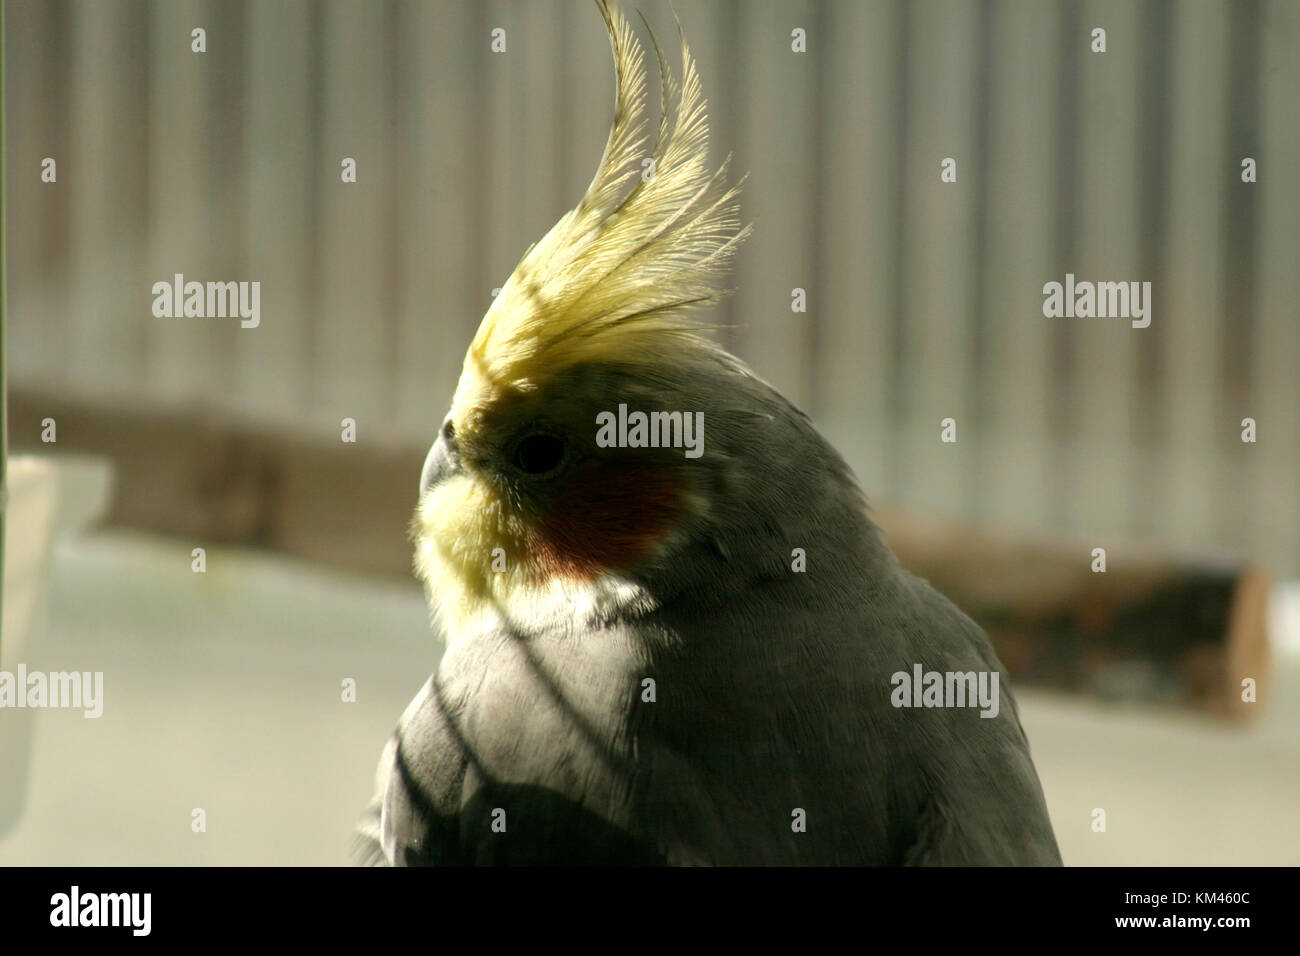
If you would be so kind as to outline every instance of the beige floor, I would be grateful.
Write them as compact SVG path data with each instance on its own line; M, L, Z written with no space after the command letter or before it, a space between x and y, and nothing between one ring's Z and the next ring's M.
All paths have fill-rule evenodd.
M96 721L63 710L37 713L27 807L15 827L0 842L0 864L337 864L345 861L350 832L369 794L375 758L396 717L438 659L418 588L354 578L264 555L209 549L206 575L190 571L190 544L116 532L58 545L47 627L31 649L29 667L105 671L104 714ZM1249 729L1226 728L1199 715L1113 707L1021 689L1021 709L1067 864L1299 864L1300 855L1300 672L1288 662L1265 718ZM351 676L358 684L357 703L341 701L340 683ZM1107 810L1107 833L1091 832L1092 810ZM206 833L191 830L192 809L206 811Z

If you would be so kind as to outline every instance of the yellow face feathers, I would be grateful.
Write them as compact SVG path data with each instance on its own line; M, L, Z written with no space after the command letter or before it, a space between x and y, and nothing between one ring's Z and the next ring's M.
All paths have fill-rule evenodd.
M660 70L662 111L654 149L646 141L646 76L644 51L627 22L606 0L597 0L610 36L616 72L617 94L614 121L600 166L581 201L524 255L485 316L467 354L452 411L455 420L472 407L482 407L507 390L529 391L553 374L587 361L651 362L681 360L690 349L709 348L689 312L715 303L725 294L717 287L748 227L742 228L738 216L738 188L726 184L727 164L710 174L707 155L708 126L698 73L681 29L682 68L680 83L671 73L657 39L651 34Z
M675 368L719 356L691 313L722 298L719 281L746 233L738 218L737 187L726 182L727 166L709 171L707 123L698 73L683 35L681 79L674 77L652 32L662 91L660 123L653 147L647 141L645 52L626 21L606 0L596 0L610 35L616 74L617 95L613 124L599 168L581 201L525 254L490 307L468 351L449 417L459 467L424 491L413 525L416 569L451 635L480 613L535 619L580 608L641 600L622 573L657 552L695 501L679 457L666 466L637 455L582 456L552 484L513 473L519 438L542 419L571 430L566 448L582 445L582 428L594 442L595 414L571 394L547 394L552 378L588 363L650 369L660 364Z
M416 542L415 567L418 576L430 585L430 594L440 605L434 608L453 631L463 627L472 612L486 605L506 606L512 593L537 583L523 576L530 568L526 551L530 535L520 517L484 483L469 475L460 475L440 484L422 498L415 519Z

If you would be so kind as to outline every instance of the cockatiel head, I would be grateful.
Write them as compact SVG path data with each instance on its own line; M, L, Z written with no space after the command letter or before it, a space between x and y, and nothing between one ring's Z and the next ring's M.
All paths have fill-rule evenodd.
M776 440L783 455L798 454L800 443L823 444L807 420L706 336L696 311L721 300L720 281L746 233L738 217L738 186L727 183L727 164L713 172L708 165L706 111L695 63L681 31L681 79L675 78L652 31L661 84L661 117L653 150L647 144L645 56L626 20L608 2L598 2L612 42L617 94L612 130L596 175L579 204L527 251L489 309L468 350L449 414L426 460L415 522L416 568L450 632L483 611L518 621L546 618L548 605L571 615L576 600L596 610L646 595L632 583L671 569L679 548L708 538L712 554L727 550L725 540L708 532L727 494L750 494L751 520L766 494L784 495L780 487L750 488L778 474L762 456ZM598 416L618 413L619 405L640 413L666 412L702 425L703 453L689 459L680 447L599 447ZM825 461L825 449L818 447L809 456Z
M922 581L902 572L871 520L848 466L799 410L710 340L693 316L720 299L720 280L743 236L735 187L707 166L707 128L699 78L683 38L680 81L670 71L656 41L664 106L653 150L646 147L644 52L626 23L606 2L597 2L611 37L617 80L616 115L604 156L586 195L519 261L471 342L449 413L426 460L415 522L416 564L449 640L437 669L408 707L379 763L377 797L362 826L364 858L392 863L541 862L785 863L1060 862L1014 706L991 720L960 710L911 711L890 706L891 675L919 666L950 671L1001 670L980 629ZM658 442L637 440L636 414L658 422ZM804 833L791 829L792 806L818 822ZM498 831L488 812L510 814L510 829ZM627 427L611 447L610 418Z

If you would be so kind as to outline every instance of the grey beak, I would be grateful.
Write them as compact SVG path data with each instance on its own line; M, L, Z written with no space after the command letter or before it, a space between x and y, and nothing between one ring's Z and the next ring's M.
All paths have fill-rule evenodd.
M431 447L426 457L421 473L419 492L421 497L433 486L453 475L460 473L460 461L456 439L448 421L444 423L438 438Z

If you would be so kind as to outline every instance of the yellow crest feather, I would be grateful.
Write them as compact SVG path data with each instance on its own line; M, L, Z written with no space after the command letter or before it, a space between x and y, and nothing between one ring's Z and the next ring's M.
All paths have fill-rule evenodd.
M605 0L596 0L609 32L615 66L617 94L614 121L600 166L581 201L527 251L489 309L467 353L454 408L482 404L503 388L534 388L540 378L586 360L652 361L666 350L679 356L682 345L705 346L700 326L688 313L725 297L717 284L749 228L740 226L737 199L740 185L727 186L727 161L711 175L708 168L708 123L698 72L679 23L682 69L680 82L672 75L657 38L650 32L660 69L662 115L653 152L647 153L645 52L625 18ZM645 157L654 161L643 176Z

